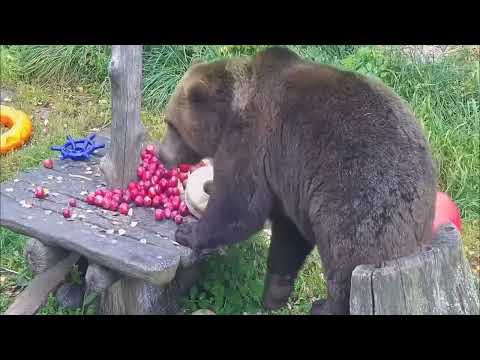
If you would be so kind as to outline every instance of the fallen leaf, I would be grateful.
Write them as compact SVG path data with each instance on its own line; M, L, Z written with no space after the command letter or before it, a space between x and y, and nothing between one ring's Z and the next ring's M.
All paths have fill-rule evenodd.
M121 236L125 234L127 232L125 230L121 229L119 229L118 232L119 235Z
M133 227L134 227L139 223L134 221L132 222L131 222L130 226Z

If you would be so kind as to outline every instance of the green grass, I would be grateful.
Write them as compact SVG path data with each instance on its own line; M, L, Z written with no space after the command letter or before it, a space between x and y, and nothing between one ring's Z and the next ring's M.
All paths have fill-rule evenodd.
M459 205L464 219L464 239L466 253L476 272L480 274L480 117L479 113L480 97L479 61L471 51L458 51L438 62L434 63L410 59L393 49L351 46L289 46L297 53L313 61L324 62L379 78L409 102L425 130L438 165L440 189L449 193ZM0 46L1 76L0 87L14 90L17 96L12 105L33 115L34 133L32 140L18 151L1 157L0 181L14 178L18 171L38 166L45 157L56 156L49 149L49 145L63 143L66 135L83 136L93 129L109 126L109 89L107 67L111 49L106 46ZM194 288L184 302L187 312L208 308L219 314L266 313L260 305L269 239L261 232L251 239L229 249L226 254L212 257L203 267L205 281ZM153 138L161 138L165 129L162 113L163 108L178 80L195 59L210 61L220 58L255 53L263 46L198 46L146 46L144 50L144 106L141 117ZM4 311L31 276L23 256L25 237L0 227L0 267L19 273L0 272L0 314ZM311 301L325 295L325 286L318 255L315 251L309 258L296 284L295 292L285 308L272 314L308 314ZM40 314L78 314L91 313L91 309L65 310L51 297ZM49 110L47 126L38 111L43 107Z

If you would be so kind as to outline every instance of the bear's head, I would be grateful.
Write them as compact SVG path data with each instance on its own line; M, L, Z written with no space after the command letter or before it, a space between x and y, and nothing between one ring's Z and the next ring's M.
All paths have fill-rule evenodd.
M177 86L166 107L166 114L167 130L159 148L159 158L169 167L179 163L195 163L204 158L213 156L219 144L226 123L231 116L232 78L225 61L219 61L214 63L207 63L196 64L187 71Z

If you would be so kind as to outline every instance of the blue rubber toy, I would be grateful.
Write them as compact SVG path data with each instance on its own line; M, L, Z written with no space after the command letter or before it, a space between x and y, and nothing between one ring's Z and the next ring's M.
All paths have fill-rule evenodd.
M69 159L77 161L80 160L88 160L91 154L96 150L100 148L104 148L106 144L95 144L94 140L97 134L92 134L87 138L75 140L70 136L67 136L67 142L62 146L52 146L51 150L62 152L60 158L63 160L68 158Z

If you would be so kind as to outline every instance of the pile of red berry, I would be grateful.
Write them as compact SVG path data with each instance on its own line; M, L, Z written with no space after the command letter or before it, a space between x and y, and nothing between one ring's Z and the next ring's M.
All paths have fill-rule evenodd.
M186 181L190 173L197 168L206 165L203 161L195 165L185 164L181 164L174 168L169 170L158 160L153 145L148 145L141 153L141 162L137 169L138 182L130 182L127 189L98 189L93 193L88 194L85 200L88 204L97 206L110 211L116 211L124 215L128 214L130 209L133 204L137 207L142 207L155 208L155 220L159 220L169 219L178 224L182 223L184 217L190 215L186 203L179 198L181 193L179 185L185 187Z

